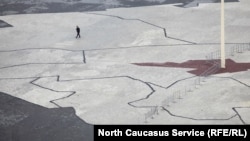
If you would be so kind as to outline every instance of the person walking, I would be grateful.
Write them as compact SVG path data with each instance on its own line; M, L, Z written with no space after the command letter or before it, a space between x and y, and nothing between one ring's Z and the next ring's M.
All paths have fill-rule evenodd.
M80 38L80 30L79 26L76 26L76 30L77 34L76 38Z

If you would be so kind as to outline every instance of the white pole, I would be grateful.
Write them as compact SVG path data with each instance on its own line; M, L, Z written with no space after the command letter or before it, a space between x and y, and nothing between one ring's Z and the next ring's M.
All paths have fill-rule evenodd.
M225 53L225 27L224 23L225 19L224 10L224 0L221 0L221 68L226 68Z

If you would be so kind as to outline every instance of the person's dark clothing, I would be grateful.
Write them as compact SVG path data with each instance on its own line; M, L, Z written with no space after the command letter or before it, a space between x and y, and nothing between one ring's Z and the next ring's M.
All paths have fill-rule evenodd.
M80 38L80 29L77 25L76 32L77 30L77 34L76 38Z

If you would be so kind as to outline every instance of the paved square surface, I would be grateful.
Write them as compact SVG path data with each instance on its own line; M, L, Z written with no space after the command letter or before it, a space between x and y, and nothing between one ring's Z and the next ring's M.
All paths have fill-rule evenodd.
M50 9L52 4L43 4L34 5L32 14L28 13L25 9L1 11L3 16L0 16L0 83L1 99L8 97L26 103L30 103L30 107L40 107L40 115L52 112L61 118L60 110L65 110L72 114L72 121L90 125L97 124L249 124L250 94L250 29L249 0L244 0L237 2L229 2L225 4L226 59L227 69L219 69L220 50L220 3L208 3L195 1L194 3L177 3L165 4L161 0L157 3L138 4L134 7L129 3L122 3L115 1L104 4L97 1L88 5L93 10L74 11L47 13L36 9ZM9 102L4 101L6 106L0 107L0 125L7 128L11 125L21 126L21 122L25 123L28 118L37 119L38 117L23 111L23 108L18 110L21 114L14 115L5 112L12 109ZM78 25L81 29L81 38L75 39L76 33L75 28ZM19 106L13 101L14 108ZM28 7L29 13L33 7ZM74 121L75 117L81 121ZM72 1L71 5L78 4ZM76 129L72 128L72 132Z

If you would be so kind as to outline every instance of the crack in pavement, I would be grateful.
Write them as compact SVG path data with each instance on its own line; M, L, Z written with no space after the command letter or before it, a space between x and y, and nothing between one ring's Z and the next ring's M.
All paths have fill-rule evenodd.
M50 100L50 102L60 108L63 108L55 102L55 101L67 98L75 94L77 92L75 91L58 91L50 88L44 87L41 85L34 83L37 81L42 78L52 77L56 77L57 78L56 81L59 82L60 80L60 76L59 75L55 76L51 76L43 77L38 77L30 82L32 84L38 87L51 91L59 93L63 92L61 93L70 93L69 95L56 99Z
M57 50L73 52L90 51L100 50L104 50L108 49L106 50L119 49L133 48L140 47L147 47L164 46L175 46L192 45L219 45L222 43L197 43L195 44L153 44L137 46L128 46L113 48L100 48L85 50L87 49L83 50L73 50L61 48L27 48L7 50L0 50L0 54L2 52L16 52L21 51L38 50ZM224 44L231 45L235 45L250 44L250 43L228 43L230 42Z
M246 124L244 120L243 120L241 116L236 109L237 108L241 108L239 107L234 107L232 108L233 110L237 115L241 121L244 125Z
M45 87L36 83L39 79L51 77L55 77L56 78L56 82L69 82L73 81L92 80L106 79L123 78L127 78L131 80L140 82L146 85L151 91L151 92L144 97L133 101L128 102L127 104L135 108L147 108L158 107L156 106L137 106L132 103L135 103L144 100L148 99L157 91L150 85L154 85L159 86L162 88L167 89L171 87L177 83L186 79L191 79L189 78L181 79L166 87L161 86L153 83L151 82L146 82L142 80L129 76L117 76L107 77L91 78L73 79L63 80L59 78L61 78L60 75L57 75L53 76L46 76L36 77L16 78L0 78L0 80L6 80L25 79L33 79L33 80L29 82L31 84L40 88L44 89L58 93L69 93L69 94L60 98L55 99L48 101L51 103L60 108L63 108L58 104L55 102L61 100L71 97L77 93L76 91L66 91L56 90L52 88ZM242 123L245 124L247 123L242 119L240 114L236 111L236 108L242 108L240 107L233 107L232 109L236 114L228 118L221 118L215 119L217 118L211 119L201 119L189 117L178 115L173 114L171 111L166 108L161 106L163 110L167 112L170 116L187 119L192 120L229 120L237 116L238 116ZM243 85L245 85L244 84L234 79L231 80L233 80ZM247 108L249 107L244 107Z
M210 77L221 78L230 79L239 83L245 86L250 88L250 85L246 84L247 83L242 82L239 80L235 78L231 77L226 77L216 76L212 76Z
M15 52L22 51L37 50L59 50L64 51L75 52L79 52L84 50L72 50L60 48L21 48L23 49L19 49L7 50L0 50L0 54L2 52Z
M171 112L171 111L166 108L162 106L161 106L164 111L165 111L170 115L176 117L188 119L195 120L229 120L237 116L238 116L240 120L243 124L247 124L246 123L242 118L241 115L237 112L236 108L250 108L250 107L232 107L232 109L236 114L228 118L222 119L200 119L189 117L182 116L180 115L176 115ZM211 76L209 77L219 78L230 79L240 84L250 88L250 86L245 83L242 82L234 78L230 77L223 77L215 76ZM170 86L172 86L171 84Z
M139 47L153 47L170 46L175 46L192 45L190 44L170 44L166 45L150 45L136 46L116 48L112 48L98 49L80 50L73 50L58 48L25 48L21 49L7 50L0 50L0 53L13 52L23 51L38 50L57 50L73 52L82 52L83 60L82 60L85 65L86 63L86 52L89 51L87 52L102 50L122 49L134 48ZM34 65L55 64L83 64L81 63L23 63L25 64L20 64L16 65L1 67L0 69L2 69L16 67L30 65ZM196 44L191 44L194 45L218 45L221 43L198 43ZM245 43L225 43L228 44L247 44Z
M102 50L107 50L120 49L124 49L133 48L131 49L138 47L154 47L169 46L192 45L190 44L171 44L167 45L150 45L136 46L116 48L111 48L99 49L81 50L73 50L58 48L25 48L21 49L7 50L0 50L0 53L13 52L23 51L38 50L57 50L73 52L82 52L83 63L85 64L87 63L86 58L86 52L89 51L87 52ZM55 65L60 64L58 65L69 64L83 64L81 63L76 62L78 63L71 62L73 63L27 63L15 65L8 66L2 67L0 67L0 69L3 69L15 67L20 67L28 65L47 65L45 64L51 65ZM198 43L196 44L191 44L194 45L214 45L218 44L219 45L221 43ZM247 44L245 43L225 43L228 44Z
M250 107L233 107L233 109L236 113L243 124L246 125L247 123L243 120L241 116L238 112L237 109L242 108L249 108L250 110ZM249 124L250 124L250 123L249 122Z
M126 18L120 16L105 14L96 13L90 12L92 13L86 13L84 14L89 14L103 16L111 17L116 18L122 20L138 21L142 23L144 23L160 29L162 30L165 38L167 38L180 41L185 42L191 44L198 44L196 43L191 41L187 41L187 40L177 38L168 36L166 30L166 28L160 26L146 21L144 20L142 20L138 18L134 19Z
M126 78L143 83L149 88L150 88L151 92L145 97L132 101L128 102L128 106L129 105L136 108L147 108L158 107L156 106L137 106L132 103L135 103L144 100L149 99L151 95L152 95L157 91L150 85L153 85L162 88L167 89L173 86L182 81L196 77L197 76L194 76L178 80L169 85L170 86L164 87L159 85L151 82L146 82L142 80L134 78L130 76L119 76L109 77L95 78L81 79L61 80L60 79L60 75L55 75L57 76L48 76L38 77L18 78L10 78L13 79L29 79L34 78L34 80L30 81L30 84L34 85L43 89L59 93L70 93L69 95L59 98L48 101L60 108L61 107L60 105L56 103L56 101L65 99L70 97L77 93L75 92L77 91L62 91L53 89L46 87L43 86L36 83L39 79L49 77L54 77L58 78L55 80L58 82L70 81L85 80L103 79L122 78ZM237 116L238 116L242 123L245 124L247 123L242 119L240 114L239 114L236 110L234 106L232 109L236 114L231 117L223 119L199 119L177 115L172 114L169 110L163 107L164 110L170 115L176 117L194 120L229 120ZM83 63L86 63L85 51L83 50L72 50L64 49L52 48L53 49L56 50L61 50L66 51L77 52L82 51L83 57ZM11 66L10 67L22 66L24 65L39 64L37 65L46 64L66 64L64 63L26 63L28 64L23 64ZM221 78L227 78L237 82L247 87L250 87L250 86L234 78L230 77L218 77ZM11 52L27 50L33 50L38 48L33 48L26 49L28 48L24 49L14 50L10 50L0 51L1 52ZM51 50L51 49L51 48L39 48L40 50L43 49L47 49ZM4 68L0 68L0 69L9 68L7 67L2 67ZM1 78L0 80L4 79L5 78ZM73 64L71 63L66 63L69 64Z
M164 89L168 89L175 85L176 84L182 81L183 81L197 77L199 76L192 76L190 77L189 77L177 80L167 86L161 86L161 85L150 82L146 82L146 83L159 87Z
M10 80L19 79L35 79L29 82L29 83L36 86L41 88L44 89L55 92L60 93L70 93L69 95L56 99L51 100L50 102L60 108L62 107L56 103L56 101L65 99L70 97L77 93L75 92L77 91L63 91L55 90L51 88L45 87L36 83L39 79L51 77L55 77L56 78L56 82L65 82L74 81L91 80L105 79L122 78L127 78L131 80L140 82L146 85L151 91L147 96L133 101L128 102L128 106L129 105L135 108L145 108L156 107L154 106L136 106L132 103L135 103L139 101L145 100L147 99L157 91L149 84L152 82L146 82L142 80L134 78L130 76L118 76L108 77L92 78L78 79L62 80L60 79L60 75L55 75L57 76L50 76L36 77L18 78L0 78L0 80L5 80L12 79Z
M60 75L55 75L57 76L50 76L36 77L16 78L0 78L0 80L5 79L33 79L33 80L29 82L31 84L40 88L59 93L70 93L69 95L56 99L51 100L50 102L58 107L60 107L60 105L56 103L56 101L66 99L76 94L76 91L63 91L52 89L47 87L43 87L43 86L36 83L38 80L43 78L50 77L56 77L56 81L58 82L69 81L86 80L103 79L124 78L126 78L143 83L148 87L151 91L146 97L129 102L128 101L128 105L129 105L136 108L145 108L150 106L136 106L132 103L135 103L142 100L149 99L151 95L153 95L156 91L152 86L152 85L167 89L173 86L179 82L190 78L186 78L179 80L178 80L168 86L164 87L157 84L151 83L153 82L148 82L128 76L121 76L107 77L97 78L81 79L61 80L60 79ZM126 47L126 48L143 47L164 46L169 46L190 45L208 45L211 43L205 44L201 44L180 39L168 36L165 28L148 22L140 19L127 19L122 17L111 15L98 14L94 13L90 13L88 14L93 14L112 17L117 18L121 20L135 20L155 27L159 28L164 31L163 32L165 37L168 38L181 41L186 43L188 44L183 44L163 45L154 45L140 46ZM243 124L245 124L244 120L241 117L236 108L244 108L242 107L233 107L232 109L237 114L232 116L226 119L197 119L189 117L175 115L173 114L168 110L163 107L165 111L169 113L169 115L176 117L189 119L194 120L229 120L237 116L239 117ZM86 57L85 52L88 51L101 50L105 50L107 49L102 49L82 50L71 50L55 48L42 48L45 49L51 49L67 51L78 52L82 52L82 60L85 65L86 63ZM27 64L22 64L4 67L0 68L1 69L9 68L14 67L20 67L28 65L58 64L83 64L81 63L25 63ZM229 78L248 87L250 87L249 85L242 82L234 78ZM5 51L0 51L1 52L11 52L25 50L29 50L33 48L28 49L13 50ZM125 49L125 46L124 48L107 48L110 49Z
M82 52L83 52L83 63L86 64L86 57L84 49Z
M170 115L174 117L182 118L186 119L195 120L204 120L202 121L207 120L229 120L237 116L237 114L234 115L228 118L222 119L215 119L217 118L211 119L200 119L196 118L188 117L177 115L176 115L172 113L167 109L164 107L161 108L168 113Z
M193 44L188 43L184 44L151 44L145 45L129 46L123 46L111 48L101 48L89 49L85 49L85 51L97 51L101 50L99 51L106 50L112 50L127 49L142 48L156 47L160 47L175 46L201 46L216 45L220 45L220 43L199 43ZM235 45L246 44L250 44L248 43L224 43L227 45Z
M141 106L136 106L131 103L133 103L143 100L148 99L155 91L152 86L150 86L147 82L141 81L143 80L138 79L128 76L118 76L108 77L92 78L78 79L62 80L61 81L60 76L57 76L57 80L55 81L60 82L65 82L74 81L91 80L95 80L106 79L123 78L127 78L131 80L140 82L145 84L151 91L145 98L143 98L129 102L128 101L128 105L129 105L136 108L145 108L144 106L140 107ZM67 98L68 98L76 93L76 91L72 91L71 94L65 97L64 97L57 99L51 100L51 102L55 103L55 101L61 100ZM31 83L37 86L39 86L44 88L46 88L42 86L34 83ZM34 82L38 80L37 78L35 81L32 82ZM53 91L56 92L61 92L59 91ZM54 90L52 89L47 89L50 90ZM56 105L58 105L57 103Z
M26 64L21 64L9 66L1 67L0 69L5 69L9 68L18 67L32 65L69 65L74 64L72 65L77 64L84 64L82 63L24 63Z
M75 52L82 52L82 59L83 57L82 61L83 63L76 62L64 63L65 62L60 63L50 62L52 63L47 62L49 63L27 63L14 65L8 66L0 67L0 69L4 69L8 68L17 67L31 65L47 65L45 64L52 65L57 65L72 64L84 64L82 63L86 64L87 63L86 60L86 54L84 50L71 50L67 49L55 48L22 48L24 49L8 50L0 50L0 53L16 52L23 51L41 50L58 50L62 51ZM32 58L31 60L33 60Z
M126 76L118 76L108 77L92 78L78 79L62 80L60 79L60 75L57 75L53 76L49 76L35 77L17 78L0 78L0 80L7 80L24 79L33 79L33 80L29 82L29 83L38 87L44 89L55 92L60 93L70 93L69 95L56 99L51 100L50 102L60 108L62 107L56 103L56 101L65 99L70 97L77 93L76 91L64 91L56 90L51 88L45 87L36 83L39 79L45 78L54 77L56 78L56 82L65 82L74 81L91 80L105 79L122 78L126 78L143 83L148 87L150 88L151 92L144 98L130 102L128 102L128 106L129 105L133 107L138 107L132 104L132 103L149 98L155 91L152 86L151 87L148 83L138 79L132 78L134 77Z
M92 80L106 79L121 78L126 78L131 79L131 80L140 82L145 84L151 91L147 96L140 99L135 100L130 102L128 102L128 106L129 105L133 107L140 108L152 107L152 106L136 106L131 103L136 103L136 102L148 99L151 95L155 93L157 91L150 85L154 85L162 88L167 89L171 87L175 84L181 81L183 81L190 78L188 78L182 79L176 81L169 86L165 87L161 86L157 84L155 84L151 82L146 82L142 80L134 78L130 76L120 76L106 77L94 78L90 78L76 79L62 80L60 79L60 75L55 75L57 76L50 76L34 77L16 78L0 78L0 80L17 79L35 79L29 82L31 83L31 84L44 89L55 92L70 92L70 94L68 96L57 99L51 100L51 103L55 104L57 107L61 107L57 104L53 102L55 101L67 98L75 94L77 92L75 91L59 91L49 88L43 86L35 83L37 81L40 79L45 78L52 77L56 77L56 82L66 82L75 81ZM193 77L189 77L191 78Z
M57 50L73 52L82 52L82 51L86 52L89 51L87 52L102 50L113 50L120 49L139 48L154 47L171 46L186 46L190 45L195 46L202 45L200 46L213 45L220 45L220 43L198 43L194 44L153 44L137 46L126 46L110 48L102 48L90 49L78 50L74 50L59 48L27 48L8 50L0 50L0 53L11 52L25 51L34 50ZM224 44L231 45L235 45L250 44L250 43L226 43Z

